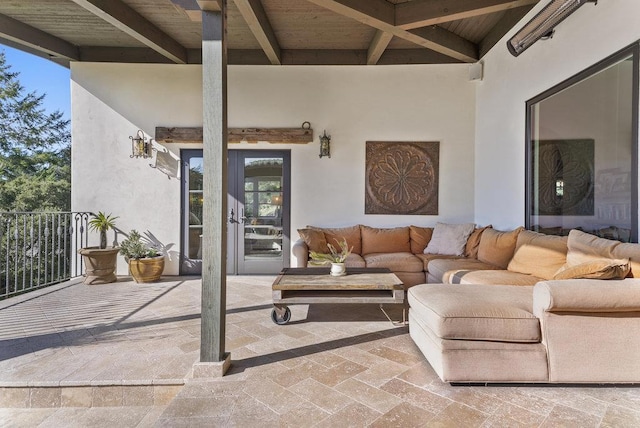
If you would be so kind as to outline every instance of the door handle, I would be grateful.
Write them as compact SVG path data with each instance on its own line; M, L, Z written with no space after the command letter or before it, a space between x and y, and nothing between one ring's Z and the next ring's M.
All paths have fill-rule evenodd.
M229 214L228 221L230 224L239 223L235 218L235 214L233 209L231 209Z

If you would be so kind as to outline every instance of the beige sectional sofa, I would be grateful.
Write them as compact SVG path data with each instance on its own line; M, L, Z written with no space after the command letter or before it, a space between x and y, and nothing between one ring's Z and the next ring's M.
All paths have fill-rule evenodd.
M520 229L502 232L488 228L476 229L468 239L462 255L440 254L424 254L434 229L415 227L384 229L355 226L348 230L308 228L301 231L302 240L293 245L298 267L307 265L309 245L319 247L344 236L355 251L348 261L350 266L388 267L406 283L408 290L410 335L443 381L465 383L526 382L551 383L640 383L640 278L640 258L640 246L601 238L573 229L568 237L550 236Z

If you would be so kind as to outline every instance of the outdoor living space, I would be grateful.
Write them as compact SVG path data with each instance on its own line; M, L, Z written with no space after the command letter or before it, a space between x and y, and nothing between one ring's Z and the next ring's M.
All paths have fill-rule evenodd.
M116 284L86 285L76 280L3 301L0 308L0 426L7 426L297 426L568 426L637 426L640 422L640 389L632 386L534 386L530 385L454 386L441 382L408 335L408 327L391 324L376 305L292 305L292 321L287 325L276 325L270 320L272 276L228 277L226 345L232 356L232 366L224 377L216 379L192 379L192 364L199 359L200 325L200 277L176 277L153 284L137 284L122 276ZM389 306L385 309L393 316L399 316L402 308Z

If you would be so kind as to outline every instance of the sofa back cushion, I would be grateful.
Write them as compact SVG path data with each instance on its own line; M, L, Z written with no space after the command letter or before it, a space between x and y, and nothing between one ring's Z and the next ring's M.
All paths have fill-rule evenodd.
M362 255L377 253L390 253L411 252L410 237L410 231L409 227L388 228L376 228L362 225L360 230L362 243Z
M467 241L465 248L464 256L468 258L477 259L478 249L481 237L484 230L488 228L492 228L492 225L488 225L488 226L477 228L472 232Z
M423 254L426 247L432 238L433 228L427 227L421 227L411 225L413 226L409 226L410 234L410 249L413 254Z
M598 237L575 229L570 231L568 242L567 265L569 267L581 264L587 262L604 258L611 259L628 259L631 269L628 277L633 277L640 278L640 244L625 243Z
M567 253L567 237L547 235L527 230L523 230L518 235L514 254L506 269L510 271L533 275L548 280L553 278L557 271L565 265Z
M629 259L608 259L604 258L599 260L594 260L576 265L572 266L563 266L556 274L553 279L557 280L568 279L625 279L630 272Z
M448 224L438 222L435 227L430 241L424 251L424 253L463 256L466 244L469 237L474 230L475 226L473 223L455 224Z
M506 269L514 253L519 233L524 229L520 227L511 231L500 231L490 228L486 229L481 235L480 242L478 249L478 260L501 267L502 269Z
M304 229L298 229L299 236L303 239L309 250L310 251L321 253L328 253L327 242L323 231L318 229L306 228Z
M333 246L339 251L339 243L344 239L346 239L348 247L351 248L353 253L360 255L362 254L362 247L361 240L360 225L355 225L355 226L340 228L321 228L312 226L308 226L308 228L320 230L324 233L327 244L331 244Z

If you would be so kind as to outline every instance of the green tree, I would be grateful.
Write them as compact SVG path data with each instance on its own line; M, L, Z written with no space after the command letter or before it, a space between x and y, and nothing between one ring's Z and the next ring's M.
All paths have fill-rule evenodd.
M18 80L19 73L11 71L11 67L7 64L4 52L0 50L0 211L68 211L70 207L70 139L69 120L63 119L63 114L59 111L47 113L42 106L46 94L27 93Z

